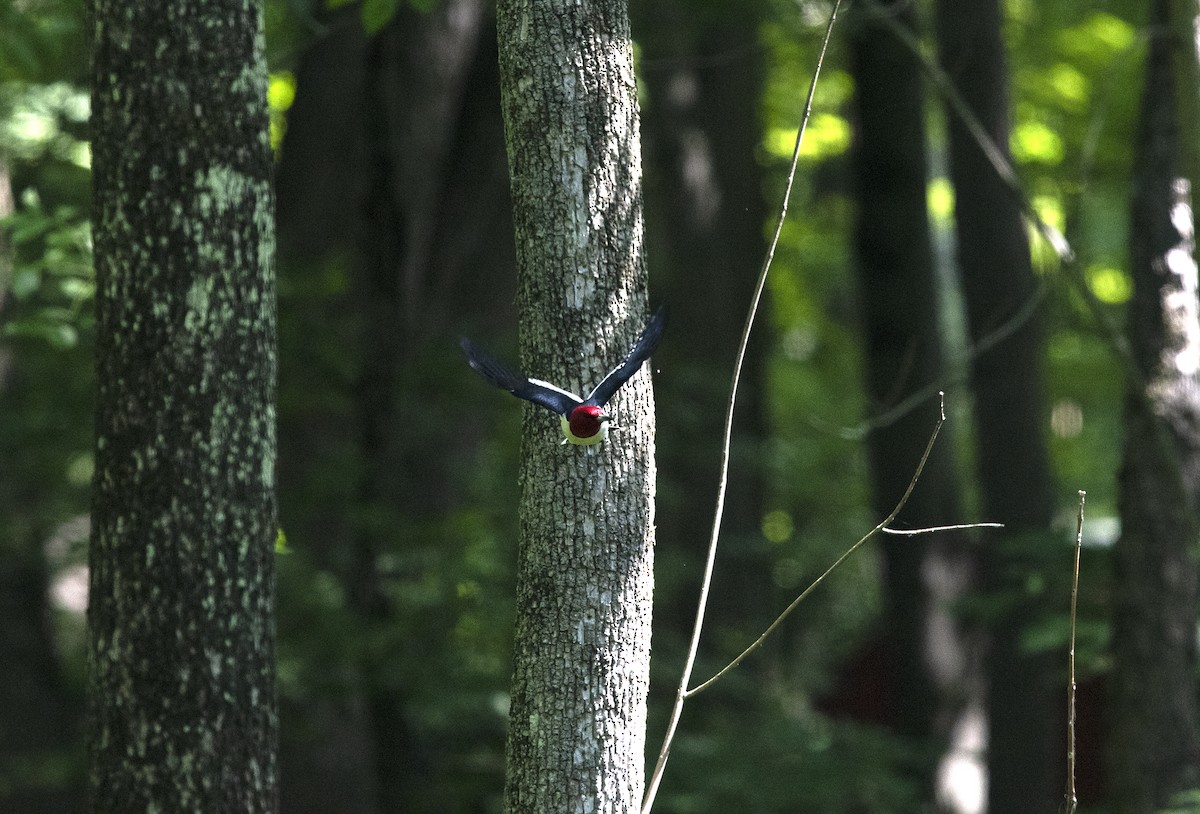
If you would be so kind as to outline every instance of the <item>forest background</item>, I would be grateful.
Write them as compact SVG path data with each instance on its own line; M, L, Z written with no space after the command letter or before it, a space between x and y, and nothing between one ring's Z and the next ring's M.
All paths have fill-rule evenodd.
M698 672L709 675L738 653L793 597L894 504L919 455L873 452L871 437L901 422L923 443L937 416L937 388L946 391L945 460L924 475L925 494L951 495L947 516L900 517L900 527L992 519L976 470L985 443L1044 447L1050 466L1046 517L1027 533L1009 577L982 585L979 558L1001 538L983 531L932 541L906 539L859 553L807 601L771 644L688 710L657 805L660 811L931 811L939 777L959 777L960 811L979 803L989 643L1001 637L1044 683L1016 687L1012 721L1035 723L1002 746L1038 756L1042 776L1062 784L1064 653L1077 490L1087 489L1089 514L1080 603L1080 792L1085 811L1104 806L1111 593L1125 375L1106 322L1120 325L1133 290L1128 247L1132 147L1148 36L1144 2L1004 2L1002 32L1010 99L1008 145L1033 209L1068 236L1077 256L1069 273L1031 232L1034 289L993 292L1020 305L994 324L996 342L1037 315L1043 340L1030 371L1039 421L1019 428L983 423L969 371L982 352L967 323L956 252L946 106L928 81L915 103L924 133L898 130L894 141L925 161L933 288L892 290L891 309L922 316L945 358L936 380L914 383L904 372L920 352L902 345L881 396L870 365L872 279L864 269L859 217L873 202L852 157L856 131L887 107L865 108L861 73L882 46L850 9L819 85L795 195L741 389L723 547ZM492 6L482 0L267 5L278 219L280 514L287 545L278 559L282 809L289 812L490 811L499 809L512 630L520 411L512 400L485 388L463 363L455 339L464 333L515 359L515 276ZM83 643L94 392L85 18L78 2L0 0L0 439L0 811L76 810L85 784ZM654 652L648 743L661 734L686 643L717 481L719 431L732 358L784 175L828 6L822 2L639 0L632 5L642 107L651 298L672 308L669 336L654 360L659 462ZM937 640L947 664L905 667L895 644ZM935 64L933 8L914 4L920 54ZM897 561L916 556L919 592L896 591ZM955 30L988 25L965 7Z

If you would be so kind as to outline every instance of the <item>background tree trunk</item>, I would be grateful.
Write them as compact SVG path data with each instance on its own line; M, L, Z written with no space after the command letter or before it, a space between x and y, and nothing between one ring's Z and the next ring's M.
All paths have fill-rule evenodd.
M1045 437L1042 322L1026 233L1017 202L959 118L947 114L960 272L972 346L971 381L974 397L977 464L984 517L1006 524L1000 543L986 547L982 563L982 588L1003 601L1006 611L993 626L986 670L988 679L988 811L999 813L1053 809L1061 798L1061 777L1055 757L1061 740L1057 696L1052 694L1053 653L1031 654L1021 646L1022 631L1037 617L1044 598L1028 589L1028 574L1036 573L1052 549L1049 529L1054 507L1052 478ZM1007 71L1001 34L1001 12L998 0L938 0L937 33L940 63L998 148L1007 156L1010 130ZM997 343L996 331L1010 331ZM983 341L996 342L985 351Z
M447 0L426 13L407 7L368 43L364 107L369 175L356 280L357 312L364 316L357 355L361 361L354 396L361 473L358 482L358 502L378 518L395 517L393 522L359 522L351 533L353 555L344 576L350 604L370 630L396 630L405 609L397 605L378 563L398 550L411 557L436 541L396 532L450 513L463 478L456 423L431 417L448 398L431 397L449 387L445 371L457 358L431 364L431 339L450 352L454 346L439 328L456 309L453 293L471 265L482 274L494 265L472 251L496 220L476 211L474 220L463 216L456 187L463 166L484 154L502 167L499 132L471 133L472 108L495 110L495 55L481 31L488 18L483 0ZM365 713L374 746L376 810L384 812L434 807L433 763L428 736L411 723L413 687L387 667L392 654L368 650L363 663ZM500 197L484 172L475 189L486 201ZM411 433L412 426L429 427L428 433ZM448 623L442 635L453 636ZM396 642L406 649L416 644Z
M295 68L296 91L275 172L280 303L279 486L281 523L295 552L318 568L337 575L346 587L354 574L352 537L358 484L346 473L359 441L350 392L359 354L355 331L358 310L349 290L363 239L364 199L368 182L365 119L369 101L365 88L368 41L359 17L358 5L319 15L323 31L306 46ZM367 707L367 679L355 665L346 665L343 692L307 694L296 700L281 692L280 806L291 814L373 814L378 798L374 730ZM288 586L304 579L288 570L299 557L287 557L281 563L279 607L281 658L288 658L287 642L303 641L307 632L286 624L289 615L302 615Z
M491 417L512 414L513 404L491 396L480 399L452 335L456 329L474 334L480 322L501 326L512 337L515 277L494 23L486 0L453 0L424 13L407 5L376 34L364 36L357 6L323 16L326 33L311 43L301 64L278 172L281 275L286 287L281 303L281 473L284 526L300 555L283 561L292 586L312 577L313 567L337 576L349 612L333 646L296 654L313 669L326 674L333 659L347 686L342 695L284 697L283 806L288 811L368 813L401 809L448 810L499 793L502 765L486 759L503 751L503 720L478 687L506 686L511 635L509 562L515 549L515 519L487 512L476 492L486 488L490 498L515 502L516 462L488 469L476 456L482 439L499 434ZM485 513L501 525L495 585L480 587L478 539L464 518ZM463 631L477 629L477 614L487 616L488 649L462 642ZM430 716L429 711L450 698L471 706L471 713ZM464 584L489 597L490 609L462 599ZM307 600L285 590L280 605L285 616ZM480 468L503 480L503 488L481 487ZM478 668L495 652L498 663L482 678ZM349 637L372 643L339 651ZM294 631L291 642L311 640L311 631Z
M671 339L656 357L657 411L662 420L656 441L663 484L657 497L659 517L655 647L664 670L663 697L674 688L695 609L695 579L689 565L699 566L712 526L711 502L716 496L724 415L734 357L765 245L762 232L766 216L760 150L763 133L761 110L765 69L757 38L765 14L761 1L699 7L685 0L642 0L630 6L641 55L643 148L646 159L647 254L654 288L671 306ZM721 563L708 608L713 631L730 630L729 641L741 641L741 625L766 619L781 604L764 578L778 552L769 550L760 528L767 499L765 438L768 434L765 389L767 352L773 345L769 300L764 300L743 368L731 450L732 460L722 528ZM740 695L723 697L733 706L751 703ZM737 654L732 644L720 653L730 659ZM767 672L761 659L745 667Z
M526 408L522 451L516 635L505 798L510 813L579 810L622 812L637 810L642 797L652 591L654 452L650 376L644 368L609 404L622 428L596 449L561 445L556 420L542 409ZM596 384L630 346L647 317L638 113L627 11L623 0L586 4L503 0L497 10L502 94L512 189L517 253L522 359L526 371L577 392Z
M1181 176L1181 134L1196 138L1195 122L1182 129L1177 102L1176 49L1196 52L1171 38L1170 0L1151 3L1151 31L1135 149L1130 234L1130 259L1134 290L1128 313L1128 332L1140 378L1127 382L1123 464L1119 478L1122 532L1114 550L1112 788L1115 810L1123 814L1149 814L1167 807L1175 793L1200 785L1200 744L1195 687L1196 665L1197 545L1200 540L1200 328L1192 207L1188 180Z
M274 623L275 309L272 206L261 10L258 5L212 0L164 9L93 0L93 117L94 225L97 284L97 435L90 549L89 678L92 810L100 812L209 810L260 812L276 809Z
M923 92L918 57L872 14L893 13L901 26L914 28L914 9L892 1L849 18L850 64L855 86L856 139L853 154L853 174L858 208L855 249L866 351L868 416L884 416L914 394L944 385L940 303L926 208L927 174ZM973 647L963 623L952 615L951 603L969 593L973 583L975 550L963 533L884 540L884 589L888 685L894 691L887 703L890 727L913 740L915 758L911 765L927 799L934 799L937 762L978 678ZM931 432L936 392L895 419L887 418L867 436L872 484L872 505L878 519L890 513L904 492ZM899 528L916 528L943 524L964 516L951 427L944 427L919 484L896 522Z
M0 438L0 514L0 619L6 620L0 626L0 811L71 812L72 800L82 796L82 787L70 782L77 779L66 767L74 757L82 699L66 679L63 661L56 650L49 593L50 568L45 552L46 529L35 518L52 513L45 483L56 477L63 458L43 443L33 450L20 437L21 419L26 409L43 416L42 404L30 403L36 389L29 386L24 368L30 363L8 347L0 347L0 413L7 417ZM6 297L14 266L14 251L5 229L0 229L0 332L7 322ZM0 222L15 212L9 161L0 149Z

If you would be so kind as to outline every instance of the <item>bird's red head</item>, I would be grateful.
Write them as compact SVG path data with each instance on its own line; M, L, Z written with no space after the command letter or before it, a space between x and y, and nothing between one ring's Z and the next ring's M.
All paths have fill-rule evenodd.
M609 418L599 406L586 404L575 407L568 416L568 422L572 435L582 439L591 438L601 431L604 422Z

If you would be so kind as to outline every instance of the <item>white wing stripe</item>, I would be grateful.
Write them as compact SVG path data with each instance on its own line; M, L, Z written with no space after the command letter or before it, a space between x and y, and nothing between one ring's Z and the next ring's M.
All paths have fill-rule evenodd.
M578 403L582 403L583 399L572 393L543 380L532 378L527 379L530 384L559 393L572 399Z

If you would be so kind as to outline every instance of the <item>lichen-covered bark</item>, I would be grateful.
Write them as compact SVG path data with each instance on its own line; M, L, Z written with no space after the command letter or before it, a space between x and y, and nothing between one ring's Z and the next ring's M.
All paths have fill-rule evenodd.
M527 409L521 471L522 485L517 622L505 799L508 812L620 812L637 810L643 789L645 712L650 640L654 478L652 403L648 373L643 369L609 404L621 428L599 447L560 446L556 421L542 410ZM579 392L595 384L631 345L646 316L646 275L642 247L640 157L637 104L625 0L577 4L554 0L504 0L498 7L501 76L518 258L522 360L528 372Z
M1185 47L1160 32L1150 43L1135 145L1130 240L1134 292L1128 308L1129 336L1139 376L1127 383L1124 452L1118 487L1122 532L1114 549L1112 786L1114 810L1123 814L1147 814L1167 808L1174 794L1200 785L1200 737L1195 685L1196 664L1197 545L1200 540L1200 325L1192 209L1188 183L1180 174L1187 127L1186 105L1177 106L1177 64L1171 50ZM1155 32L1169 30L1169 2L1158 0L1150 5Z
M273 408L276 356L270 147L267 138L261 9L254 3L211 0L155 5L93 0L90 9L93 43L94 236L97 279L97 437L90 551L89 682L92 811L272 811L276 808L273 580L275 425Z

